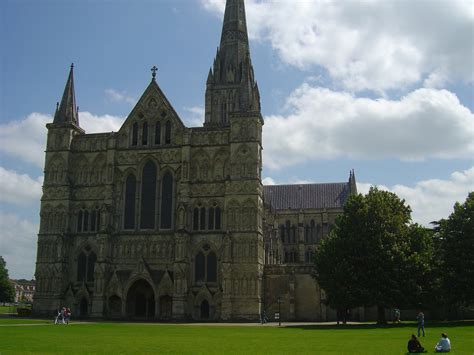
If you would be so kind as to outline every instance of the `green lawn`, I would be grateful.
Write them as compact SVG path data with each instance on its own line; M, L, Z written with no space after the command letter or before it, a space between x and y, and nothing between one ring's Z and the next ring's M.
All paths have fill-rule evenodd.
M389 354L406 354L406 344L411 333L416 330L413 324L394 327L379 328L370 325L341 328L326 326L291 326L282 328L263 326L216 326L104 323L75 323L68 326L53 325L51 321L40 321L39 325L28 325L20 326L13 324L14 320L0 318L0 354L23 353L33 352L38 353L103 353L118 354L131 353L226 354L238 353L253 354ZM427 327L427 337L420 340L429 353L434 353L433 348L442 331L447 332L453 344L452 354L474 354L474 323L443 323L431 328Z
M0 306L0 314L12 313L16 313L16 306Z

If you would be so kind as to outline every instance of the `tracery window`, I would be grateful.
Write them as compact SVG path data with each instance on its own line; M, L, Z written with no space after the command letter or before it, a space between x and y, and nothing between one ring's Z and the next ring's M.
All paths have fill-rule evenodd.
M162 189L161 212L161 222L160 227L163 229L171 229L172 225L172 220L173 198L173 179L172 174L168 172L164 174L162 184Z
M90 282L94 281L95 264L97 260L96 254L91 250L90 246L86 246L80 253L77 260L77 281L85 281Z
M132 127L132 146L137 146L138 144L138 123L135 122Z
M140 229L154 229L155 227L156 186L157 174L157 169L155 163L149 160L145 165L143 169L142 180L141 198L140 219Z
M135 229L135 214L136 192L136 177L132 174L127 177L125 187L125 197L124 220L124 229Z
M144 122L142 128L142 145L148 145L148 123L146 122Z
M217 257L208 244L205 244L196 256L195 261L195 282L217 282Z
M171 122L169 121L167 121L165 125L165 144L171 144Z
M95 232L99 231L100 227L100 211L98 207L94 208L96 209L88 210L82 209L78 211L77 217L76 230L78 233L85 232Z
M314 251L313 251L310 249L308 249L305 253L305 262L308 263L313 263L314 259Z
M155 145L160 145L161 143L161 123L159 122L158 121L155 125Z

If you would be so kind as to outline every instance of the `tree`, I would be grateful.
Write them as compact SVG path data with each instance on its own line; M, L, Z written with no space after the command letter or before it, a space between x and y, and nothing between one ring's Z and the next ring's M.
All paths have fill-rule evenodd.
M438 256L440 260L439 267L440 269L439 276L441 280L441 294L443 294L445 303L454 306L468 306L474 303L474 225L474 192L470 192L463 204L457 202L454 206L454 212L447 218L436 222L439 241Z
M12 284L9 279L8 275L8 271L6 268L6 263L4 259L0 255L0 302L13 302L14 298L14 289Z
M326 302L332 307L338 309L354 308L360 306L378 306L378 323L385 323L385 308L416 304L423 296L425 288L423 284L424 278L430 271L430 262L433 248L430 234L425 228L411 224L411 209L394 194L372 187L366 197L360 194L351 196L344 206L343 214L337 219L333 233L323 241L315 256L316 277L321 287L326 293Z

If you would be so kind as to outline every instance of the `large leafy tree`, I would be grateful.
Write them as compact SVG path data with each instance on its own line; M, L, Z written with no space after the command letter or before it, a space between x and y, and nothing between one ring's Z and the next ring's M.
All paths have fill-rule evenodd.
M3 258L3 257L0 256L0 302L12 302L14 299L14 291L13 286L10 281L8 275L8 271L6 268L6 263Z
M437 232L438 242L437 256L439 260L439 274L441 290L440 294L444 295L445 304L449 304L455 306L466 306L474 304L474 205L474 192L470 192L464 204L456 203L454 206L454 211L447 219L443 219L435 223Z
M406 305L416 305L424 297L426 277L430 271L430 262L432 254L432 241L429 231L417 225L411 225L411 209L394 194L372 187L367 195L352 195L345 205L343 214L337 220L333 233L323 241L315 256L316 277L321 287L325 290L327 303L333 308L342 309L363 306L377 306L379 323L385 323L385 308Z

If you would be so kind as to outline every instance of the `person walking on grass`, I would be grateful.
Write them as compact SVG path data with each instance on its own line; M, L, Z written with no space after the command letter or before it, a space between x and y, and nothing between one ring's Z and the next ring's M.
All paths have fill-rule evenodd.
M421 353L425 352L425 350L417 338L413 333L411 337L412 338L408 341L407 348L409 353Z
M418 333L418 337L420 337L420 330L422 331L423 335L424 338L425 336L424 319L424 313L421 311L420 311L417 316L417 325L418 325L417 329Z
M451 343L446 333L442 333L441 336L441 338L437 345L435 347L435 352L450 352L451 348Z

